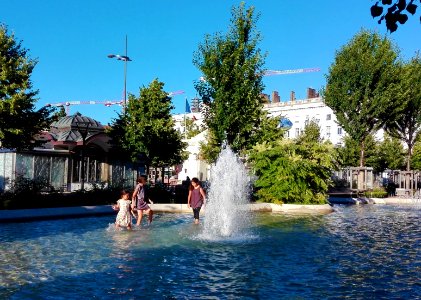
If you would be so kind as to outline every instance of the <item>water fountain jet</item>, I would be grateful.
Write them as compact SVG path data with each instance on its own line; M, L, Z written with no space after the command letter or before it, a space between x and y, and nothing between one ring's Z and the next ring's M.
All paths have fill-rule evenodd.
M208 192L205 213L204 227L202 237L208 239L217 239L229 237L232 238L240 238L247 235L246 231L250 224L251 213L249 208L250 182L250 178L244 165L236 154L232 151L230 147L226 146L222 150L215 164L211 167L210 178L210 188Z

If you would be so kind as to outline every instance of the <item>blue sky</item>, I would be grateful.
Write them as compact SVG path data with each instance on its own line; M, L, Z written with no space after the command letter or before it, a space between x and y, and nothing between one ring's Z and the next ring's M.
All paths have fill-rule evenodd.
M47 0L39 1L29 0L11 1L1 0L0 20L29 51L29 57L39 59L32 78L34 88L39 90L37 108L49 103L80 100L115 100L122 99L124 83L124 62L107 58L108 54L124 54L126 34L128 38L128 55L133 61L128 63L127 78L127 91L137 95L140 87L147 86L155 77L166 84L164 88L167 92L183 90L185 94L173 96L174 113L183 113L185 98L192 99L196 94L192 83L202 75L192 62L193 54L204 39L205 34L227 31L231 14L231 8L238 5L241 1L225 0L203 1L181 0L176 1L164 0L158 1L135 0L129 1ZM363 28L375 30L390 37L399 48L404 59L410 59L421 47L421 26L419 22L419 13L393 34L387 34L384 24L379 25L370 15L370 7L375 1L365 0L343 1L331 0L309 1L283 0L245 1L247 7L253 5L260 14L257 26L263 37L260 48L268 54L265 67L274 70L309 68L321 68L320 72L264 77L265 93L270 94L274 90L278 91L282 100L287 100L291 90L295 91L297 100L305 97L307 86L319 90L325 84L325 75L334 59L335 52ZM118 106L106 107L102 105L79 105L70 107L70 113L80 112L105 124L109 123L122 108Z

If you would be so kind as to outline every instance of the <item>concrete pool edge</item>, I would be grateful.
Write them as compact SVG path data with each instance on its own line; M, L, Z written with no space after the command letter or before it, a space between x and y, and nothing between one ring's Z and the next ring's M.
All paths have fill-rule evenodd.
M80 217L102 215L112 215L117 213L111 209L111 205L102 205L100 206L85 206L71 207L49 208L28 209L6 210L0 210L0 223L15 222L20 222L38 220L54 219ZM333 208L328 204L322 205L309 205L287 204L279 205L271 203L255 203L247 205L251 211L258 212L289 213L305 214L309 213L324 214L334 212ZM152 204L151 207L155 212L172 213L191 213L191 208L187 208L187 204ZM203 212L205 213L206 209L204 207Z

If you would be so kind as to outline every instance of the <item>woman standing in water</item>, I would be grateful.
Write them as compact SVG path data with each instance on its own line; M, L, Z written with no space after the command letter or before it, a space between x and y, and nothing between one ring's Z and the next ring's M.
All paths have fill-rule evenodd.
M205 204L205 193L199 182L198 178L195 177L191 179L191 184L189 188L188 201L188 207L191 207L193 210L194 218L194 222L195 224L199 224L199 218L201 206Z

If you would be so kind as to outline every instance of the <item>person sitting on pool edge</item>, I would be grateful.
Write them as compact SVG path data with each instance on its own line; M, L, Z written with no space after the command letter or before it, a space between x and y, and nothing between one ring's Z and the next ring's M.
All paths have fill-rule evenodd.
M152 210L146 201L153 205L153 202L149 199L148 194L147 179L146 175L140 175L137 179L137 184L133 193L132 198L132 206L133 210L136 207L138 215L137 219L136 226L140 226L142 218L144 213L148 214L148 223L151 224L153 216L153 212Z

